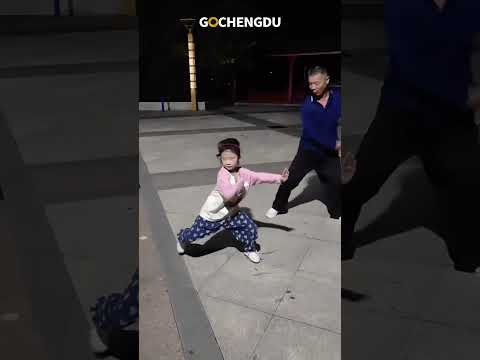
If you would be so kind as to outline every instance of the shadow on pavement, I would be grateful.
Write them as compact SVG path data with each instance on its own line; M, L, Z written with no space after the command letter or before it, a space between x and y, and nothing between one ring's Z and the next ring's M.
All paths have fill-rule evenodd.
M371 223L365 227L356 231L354 235L355 236L359 247L365 246L398 234L406 232L416 228L423 227L431 231L444 241L447 249L450 249L455 246L455 241L462 229L452 225L451 214L449 217L448 205L445 198L440 193L436 193L435 189L426 176L422 167L416 167L409 170L401 179L401 188L398 194L392 201L388 209L382 213ZM456 209L458 216L462 216L462 209Z
M329 193L332 189L328 186L323 186L318 177L319 176L314 175L307 178L307 185L301 194L300 194L290 201L288 205L288 209L292 209L303 204L311 202L317 200L324 204L328 209L332 209L334 200ZM337 218L341 215L337 213L335 214L331 214L331 217Z
M306 203L316 200L323 201L327 200L325 194L322 194L322 187L319 180L317 176L312 176L307 179L307 185L301 194L300 194L290 201L288 205L288 209L291 209Z
M241 210L254 220L255 224L259 227L270 228L281 230L289 232L294 230L295 229L287 226L277 224L264 222L257 220L255 220L252 214L252 212L250 208L242 208Z
M229 247L235 248L239 251L244 252L243 247L241 243L237 241L231 232L227 230L222 230L214 235L207 241L203 245L194 243L188 244L185 248L185 254L192 257L200 257L214 253Z
M105 352L97 353L95 355L97 359L104 359L109 357L113 357L120 360L139 360L139 332L135 330L118 330L120 331L115 331L110 334L108 343L108 348Z
M194 243L188 244L185 248L185 254L192 257L200 257L214 253L229 247L235 248L241 252L245 251L242 245L229 230L222 230L215 234L208 240L203 245ZM256 220L254 220L258 227L264 227L277 229L290 232L295 229L287 226L263 222ZM241 208L241 210L253 219L251 208ZM261 251L260 245L257 243L257 251Z
M360 293L347 288L342 287L341 290L341 298L348 301L354 302L358 302L366 300L369 298L366 294Z

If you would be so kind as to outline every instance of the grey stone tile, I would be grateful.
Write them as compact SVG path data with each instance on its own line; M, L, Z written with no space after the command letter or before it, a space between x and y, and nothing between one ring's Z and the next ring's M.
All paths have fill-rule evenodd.
M406 264L422 264L426 266L443 267L451 267L451 260L449 259L447 249L443 240L438 236L429 230L421 227L399 234L390 236L383 238L376 242L358 249L358 256L365 261L371 260L386 260Z
M239 140L243 150L242 157L242 162L246 164L251 163L257 163L278 162L293 158L298 147L298 139L269 130L228 132L226 129L225 133L212 133L192 135L174 135L165 137L149 138L140 138L140 150L150 173L157 173L218 167L218 161L215 156L217 142L228 137L235 137ZM257 144L262 144L261 148Z
M254 125L230 118L230 117L219 115L210 115L212 116L190 117L179 117L162 119L162 118L144 120L140 121L139 130L142 133L148 134L148 132L168 131L189 130L214 129L226 128L227 132L229 127L253 127Z
M418 322L414 320L403 319L394 314L385 314L374 312L366 312L355 307L344 307L342 302L342 360L359 360L382 359L405 360L405 346Z
M430 286L433 297L426 307L422 314L422 318L456 327L467 329L474 329L480 332L480 312L478 309L480 302L480 293L479 276L471 274L461 273L448 268Z
M116 266L112 266L113 260L110 258L102 260L95 258L77 258L69 256L65 256L64 261L85 315L90 322L91 314L88 309L93 306L98 298L113 293L122 293L130 281L136 269L137 265L118 262Z
M286 126L293 125L297 125L301 124L301 119L300 110L293 112L279 112L257 113L250 113L249 116L261 119L266 120L273 123Z
M458 329L432 324L424 323L418 325L412 334L411 339L406 346L407 360L422 360L426 359L445 360L457 359L468 360L478 358L480 348L478 340L480 337L480 332L466 331L462 329Z
M328 277L322 277L321 275L307 274L305 273L301 275L300 274L293 279L293 281L289 288L290 293L287 293L280 304L276 314L277 315L291 319L334 332L340 333L341 329L341 310L340 287L339 275L336 277L336 281L332 282Z
M307 254L299 269L299 276L304 272L314 274L320 277L332 278L332 284L340 285L341 279L341 253L340 244L338 243L323 241L315 241Z
M344 301L343 308L353 306L360 309L387 312L411 316L419 318L434 296L431 290L432 284L436 283L443 270L437 268L415 264L405 264L388 261L368 260L364 262L360 260L342 263L342 287L351 289L365 294L369 296L368 300L353 304Z
M251 360L288 360L292 359L299 360L341 360L341 339L340 335L286 319L274 318L268 328L265 336L257 348Z
M114 253L119 262L125 262L130 263L138 259L131 254L138 254L138 214L137 210L138 202L137 198L133 196L118 196L120 197L98 199L78 202L51 205L47 206L47 214L53 229L61 251L65 254L77 257L94 257L100 259L106 259ZM77 230L72 232L72 228Z
M259 264L253 264L242 254L236 254L215 274L204 284L200 293L216 298L235 303L272 314L291 280L294 270L287 270L284 268L272 266L269 261L264 261Z
M267 314L206 296L202 296L201 299L204 306L218 342L222 351L225 360L249 360L254 348L265 332L272 316Z

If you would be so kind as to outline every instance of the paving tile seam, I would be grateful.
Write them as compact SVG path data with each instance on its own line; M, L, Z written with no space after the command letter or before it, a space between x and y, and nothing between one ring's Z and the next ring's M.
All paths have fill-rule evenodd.
M237 253L233 253L229 255L228 256L228 257L223 264L220 265L218 269L211 274L206 277L199 285L199 287L197 290L198 293L201 293L209 280L217 274L236 254Z
M451 329L465 331L469 332L480 333L480 328L473 327L460 324L455 324L443 322L436 320L419 317L412 316L405 313L394 311L396 310L387 310L380 308L356 308L356 311L363 313L369 313L373 314L380 315L385 319L391 319L391 318L411 321L415 323L422 324L427 324L436 325Z
M50 64L44 65L22 66L16 66L0 67L0 78L20 78L43 77L88 74L95 74L117 72L138 72L138 59L127 59L129 60L117 61L104 61L73 63Z
M155 188L159 191L178 189L190 187L197 187L210 185L214 186L216 183L216 175L218 171L218 168L203 168L199 169L195 169L167 172L162 172L152 173L152 176L155 180ZM289 161L280 161L282 162L254 163L246 164L245 167L254 170L260 167L268 167L274 166L279 168L288 167L290 163ZM201 175L205 177L205 181L199 184L198 182L189 182L178 185L170 182L174 181L168 178L170 177L181 176L185 177L193 177ZM208 175L208 180L206 173L211 173L212 176ZM156 184L160 182L163 184Z
M387 257L379 258L381 257L368 257L370 258L366 259L368 264L371 264L371 261L378 261L387 260L390 262L388 263L399 265L399 264L404 265L414 265L418 266L418 262L410 261L407 259L399 259ZM448 270L452 269L452 263L448 262L449 263L445 262L446 263L440 264L426 263L421 265L424 268L426 268L438 270ZM362 264L362 260L361 262L360 258L358 264Z
M318 242L322 242L331 244L335 244L339 243L339 240L334 240L322 239L298 233L289 233L288 236L290 237L299 238L304 240L306 239ZM166 214L178 215L182 215L195 216L196 212L176 211L165 211ZM288 226L282 224L274 223L269 223L273 225ZM254 222L255 220L262 221L262 220L253 217ZM260 230L263 226L259 226ZM259 243L261 243L261 240L259 240ZM267 228L269 227L264 227Z
M260 338L254 346L253 349L248 358L251 360L255 360L255 358L254 358L258 348L265 338L268 331L275 316L272 314L271 314L268 320L266 327L264 328L262 336Z
M242 113L236 112L232 114L227 115L230 117L234 119L234 120L243 121L243 122L252 124L258 126L267 126L265 127L271 126L280 125L267 120L261 119L254 116L244 114ZM292 128L270 128L269 129L280 133L286 135L291 136L296 138L300 138L298 134L292 134L288 132L288 130L292 130ZM301 129L301 124L300 127Z
M87 195L82 197L78 196L73 199L70 198L76 195L80 195L82 194L69 193L67 194L68 198L60 199L56 198L52 199L46 198L42 199L46 206L55 205L69 205L80 204L85 201L106 200L123 197L133 197L138 194L138 189L136 188L131 191L125 192L118 192L100 194L98 193L92 194L91 196Z
M271 316L265 329L263 334L260 339L255 346L250 356L249 357L250 360L256 360L255 356L258 348L265 338L272 323L274 319L280 319L290 321L294 323L298 324L319 330L320 330L339 336L341 336L341 332L332 331L332 330L320 327L300 321L277 315L271 315Z
M246 126L218 128L212 128L189 130L183 130L161 131L144 131L139 133L139 138L152 138L166 136L172 136L193 135L215 133L245 132L246 131L251 132L256 131L277 130L267 126L260 126L257 125L253 126ZM294 130L298 130L302 125L280 125L271 123L273 124L269 126L284 126L284 129Z
M418 262L408 261L408 259L404 259L396 260L398 259L388 257L389 254L387 254L387 257L376 257L362 258L355 259L357 264L360 266L363 264L368 264L368 265L372 264L372 261L376 263L385 264L385 262L391 263L399 265L399 264L406 265L412 265L423 268L439 270L452 270L452 262L447 262L438 264L430 263L418 264Z
M266 110L258 109L250 112L232 111L227 110L225 111L211 111L205 110L194 112L176 113L176 111L168 111L164 112L153 110L140 110L140 122L143 119L170 119L178 117L192 117L215 116L222 116L239 113L242 114L248 114L255 113L259 114L278 113L299 113L300 106L293 106L289 110L288 108L282 109Z
M32 323L41 339L42 346L44 344L45 353L56 358L65 355L65 344L58 348L58 333L54 334L50 329L53 324L64 329L61 335L64 341L70 340L68 331L74 322L79 329L88 333L88 320L84 313L76 288L61 253L57 237L46 211L46 207L35 188L35 181L22 157L20 149L7 121L0 112L0 136L4 152L7 156L3 158L6 171L2 185L9 206L7 212L8 228L12 236L16 241L16 270L21 278L32 316ZM54 301L58 301L61 295L63 305L69 303L68 307L58 308L58 314L52 317L45 310L45 302L48 307L52 306L52 298L50 292L45 292L42 286L50 269L41 268L37 271L37 266L45 264L47 256L50 261L49 265L54 266L57 281L60 281ZM75 343L75 350L84 356L90 352L86 338L80 336ZM31 246L29 240L33 237L49 245L35 251ZM25 227L19 219L25 220L31 226ZM58 321L59 314L63 314ZM52 278L48 277L51 283ZM35 234L31 233L35 229Z
M316 282L316 280L311 280L311 278L305 276L305 274L314 277L319 277L320 275L316 273L310 271L302 270L301 269L297 272L296 276L299 278L313 282ZM340 282L335 286L338 286L338 290L340 290L341 287ZM341 279L341 272L338 276L340 277L340 281ZM323 281L322 283L318 282L321 284L325 284ZM329 286L331 285L326 285Z
M262 313L265 315L271 316L273 318L279 318L290 321L309 326L310 327L315 328L326 331L338 335L342 334L340 332L325 328L319 326L294 319L278 314L274 312L270 312L253 307L237 302L233 300L224 298L220 296L213 296L205 292L202 292L201 295L212 299L226 303L232 304L242 308Z
M321 242L332 243L340 243L340 239L338 240L334 240L322 238L319 238L314 236L308 235L306 235L304 236L312 240Z
M327 332L329 332L329 333L341 336L341 331L337 331L330 329L318 326L294 319L284 316L275 314L274 317L277 318L294 322L298 324L301 324L306 326Z
M145 162L141 156L139 162L140 181L142 185L140 193L146 204L146 215L151 225L152 231L152 236L155 246L155 256L161 257L161 262L166 279L172 307L184 352L185 360L193 359L224 360L223 355L207 314L198 293L193 284L190 273L184 259L179 259L170 255L175 252L175 243L176 239L159 195L154 187L152 177L149 173Z
M202 134L215 133L238 132L251 131L270 130L269 128L256 126L247 126L243 127L239 126L239 127L213 128L200 129L190 130L183 130L161 131L148 131L140 132L139 135L140 138L152 138L166 136L197 135Z
M74 255L68 252L62 252L63 256L75 260L80 261L103 260L105 259L105 256L97 255ZM132 267L133 265L137 266L139 261L135 260L131 260L133 261L123 261L116 263L115 267Z

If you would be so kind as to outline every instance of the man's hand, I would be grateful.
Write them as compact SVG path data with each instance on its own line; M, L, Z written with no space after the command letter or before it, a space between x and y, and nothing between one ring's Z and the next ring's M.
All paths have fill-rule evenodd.
M287 168L286 168L282 171L281 176L281 182L283 183L287 181L289 176L289 172Z
M347 152L346 156L341 159L341 178L342 184L346 184L347 183L351 180L355 173L356 169L356 161L351 153Z
M471 96L468 102L469 107L475 111L480 111L480 94L476 94Z

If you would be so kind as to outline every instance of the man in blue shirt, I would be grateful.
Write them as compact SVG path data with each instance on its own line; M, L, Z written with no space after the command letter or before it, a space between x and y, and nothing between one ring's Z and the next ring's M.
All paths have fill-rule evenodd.
M330 188L328 199L325 201L331 217L338 218L340 214L340 164L338 151L340 146L338 134L339 121L341 114L341 99L339 91L334 90L329 87L329 77L325 68L317 66L309 70L308 75L309 87L313 94L306 98L301 111L303 129L301 139L297 153L289 168L289 179L279 187L271 209L267 211L266 216L272 218L279 214L284 214L288 211L287 206L291 192L311 170L315 170L320 180Z
M474 272L480 264L480 245L474 212L469 210L468 205L478 206L480 199L480 153L478 141L478 129L474 121L474 107L478 105L478 100L469 99L469 88L472 83L471 61L474 35L480 30L480 0L453 1L449 0L384 0L385 27L389 49L390 61L376 115L363 139L356 156L356 172L350 182L343 187L342 246L342 260L353 259L356 243L352 234L362 206L377 193L386 180L401 163L413 156L419 157L429 178L441 197L441 203L445 205L444 214L448 224L448 232L455 235L447 240L448 251L457 271Z

